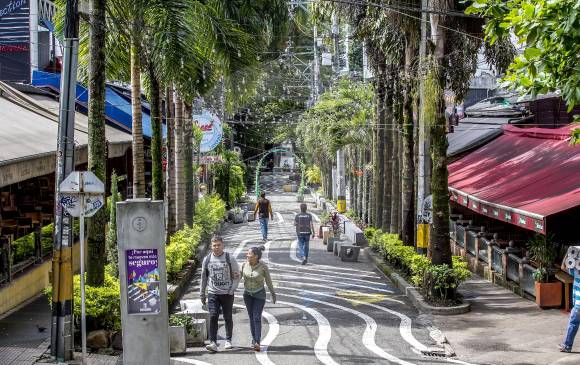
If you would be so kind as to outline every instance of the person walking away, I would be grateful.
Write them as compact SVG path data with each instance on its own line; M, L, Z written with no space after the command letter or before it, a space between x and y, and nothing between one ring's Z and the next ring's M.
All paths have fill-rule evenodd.
M268 218L273 219L272 207L270 201L266 197L266 193L262 192L256 204L254 212L255 216L258 216L260 224L261 231L264 242L267 240L268 232Z
M309 243L310 237L314 238L314 233L313 218L311 214L307 212L307 206L304 202L300 206L301 212L295 216L295 221L296 231L298 239L299 254L302 260L302 265L306 265L308 260L309 250Z
M207 305L210 317L209 334L209 343L205 348L211 352L218 352L217 340L218 324L220 308L225 322L226 338L224 349L230 349L232 340L233 322L232 315L233 311L234 295L241 278L239 266L236 260L230 256L230 254L224 251L224 242L222 237L218 236L213 236L211 242L211 248L212 252L204 258L202 265L202 278L200 292L200 298L203 305Z
M266 300L266 292L264 286L265 282L271 294L271 300L274 305L276 302L276 296L269 271L268 266L264 263L260 261L262 254L265 248L262 246L260 247L253 247L249 249L246 255L248 261L242 264L242 278L245 288L243 297L250 321L250 326L252 338L252 346L255 351L260 351L260 347L262 323L261 321L262 313Z
M566 256L565 256L561 266L561 270L567 272L574 277L573 286L573 303L574 305L571 311L569 321L567 332L564 342L558 346L561 352L571 352L574 340L580 326L580 270L574 268L568 269L565 264Z

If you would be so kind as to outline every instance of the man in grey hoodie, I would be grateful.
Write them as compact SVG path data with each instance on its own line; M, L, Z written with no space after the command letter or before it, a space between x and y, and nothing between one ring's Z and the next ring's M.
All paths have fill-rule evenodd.
M210 316L209 335L209 343L205 348L211 352L218 352L217 340L218 322L220 311L220 307L225 322L226 338L224 348L229 350L232 346L231 342L232 338L233 322L232 316L235 290L236 290L241 279L239 266L235 258L230 257L229 253L225 252L223 239L219 236L214 236L211 241L211 245L212 253L205 257L202 264L202 278L200 292L200 298L203 304L207 304ZM208 293L206 298L206 288Z

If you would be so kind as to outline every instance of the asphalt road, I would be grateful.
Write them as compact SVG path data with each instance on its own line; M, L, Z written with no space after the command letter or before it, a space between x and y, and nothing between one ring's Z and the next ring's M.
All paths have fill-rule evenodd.
M355 263L341 262L339 258L328 252L319 238L311 241L309 263L303 267L297 255L293 219L300 206L295 200L295 194L284 194L279 191L287 177L269 176L263 178L262 186L272 193L268 196L272 202L275 218L270 224L270 233L263 259L269 265L277 292L278 303L266 303L263 318L262 352L256 353L250 347L251 340L248 317L242 299L243 285L238 289L234 318L233 349L223 350L224 327L221 321L218 334L220 350L217 354L210 354L203 348L189 348L186 356L175 358L175 364L255 364L270 365L327 364L422 364L463 363L457 360L447 359L432 355L444 351L431 336L434 330L427 321L423 320L411 303L379 272L365 254ZM226 242L226 250L235 256L241 264L245 259L245 252L249 247L262 244L258 221L228 226L222 233ZM198 285L192 283L190 292L186 295L186 299L198 299ZM314 208L313 199L306 195L309 211L319 215L321 211Z

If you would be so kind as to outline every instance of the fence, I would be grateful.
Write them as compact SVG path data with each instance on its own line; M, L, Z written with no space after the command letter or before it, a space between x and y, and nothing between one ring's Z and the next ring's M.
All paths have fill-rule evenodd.
M508 254L507 271L507 278L512 281L516 283L520 283L520 278L519 271L520 263L522 259L512 254Z
M449 229L451 240L452 238L455 242L456 240L456 222L450 219L449 222Z
M461 247L465 247L465 241L464 243L465 238L464 235L465 229L466 228L460 225L456 225L456 230L455 228L456 236L456 243Z
M534 274L536 270L535 268L527 264L523 264L523 276L520 284L524 292L525 292L533 296L537 295L536 294L535 291L535 283Z
M490 262L489 261L488 255L489 245L490 242L486 239L482 237L479 242L479 249L478 253L479 259L480 260L486 263Z
M503 250L496 246L492 246L492 267L497 273L502 274L504 273L503 260Z
M467 231L467 233L466 244L465 244L467 252L468 252L474 256L476 255L476 247L477 233L476 233L472 231Z

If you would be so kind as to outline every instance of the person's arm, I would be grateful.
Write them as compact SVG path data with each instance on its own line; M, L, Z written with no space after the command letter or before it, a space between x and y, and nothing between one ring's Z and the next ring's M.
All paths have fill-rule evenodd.
M259 204L257 201L254 212L254 216L257 216L259 209Z
M268 206L270 218L271 220L275 219L273 217L273 214L271 202L269 202Z
M312 216L311 218L310 228L311 230L311 237L314 238L315 236L315 231Z
M206 267L206 260L209 258L206 256L203 261L202 264L201 282L200 289L200 299L203 305L207 304L206 303L206 292L208 277L205 272L204 268Z
M271 299L273 304L277 303L276 302L276 294L274 288L269 271L269 269L265 264L264 267L264 276L266 284L271 294Z
M561 270L565 272L569 272L569 270L566 266L565 261L566 263L566 257L568 256L564 256L564 257L561 264Z
M236 259L232 257L231 259L232 279L232 284L230 292L231 295L235 295L234 294L241 280L241 275L239 266Z

